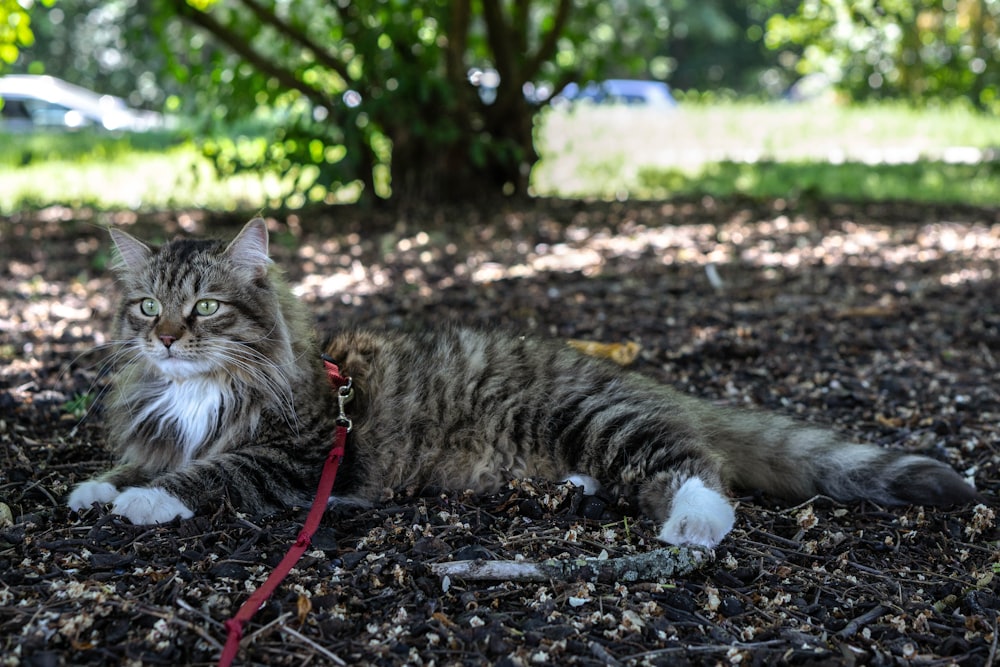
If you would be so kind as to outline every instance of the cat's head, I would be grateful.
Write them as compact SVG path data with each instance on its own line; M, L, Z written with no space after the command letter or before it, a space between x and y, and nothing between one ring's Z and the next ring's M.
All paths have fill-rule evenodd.
M229 375L252 374L256 368L284 355L289 340L281 314L279 298L269 271L268 236L265 222L257 218L248 223L229 245L221 241L179 239L154 248L119 230L110 231L118 252L116 267L122 287L121 303L118 310L116 336L133 359L145 361L169 379L182 380L209 375Z

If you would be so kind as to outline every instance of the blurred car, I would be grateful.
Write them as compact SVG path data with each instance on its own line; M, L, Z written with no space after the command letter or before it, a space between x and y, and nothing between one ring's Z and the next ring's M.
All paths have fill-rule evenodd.
M830 76L824 73L812 73L802 77L793 83L783 96L785 100L798 103L805 102L831 102L835 100L836 96L835 82Z
M557 102L587 102L595 104L616 104L639 105L669 108L677 107L677 103L671 92L670 87L663 81L621 79L610 79L602 82L591 82L582 87L575 83L568 84L557 96Z
M109 95L102 95L51 76L27 75L10 75L0 77L0 99L3 105L0 109L0 132L16 133L33 131L41 129L56 130L72 130L90 127L100 128L110 131L124 131L141 132L163 126L163 117L158 113L132 109L120 98Z

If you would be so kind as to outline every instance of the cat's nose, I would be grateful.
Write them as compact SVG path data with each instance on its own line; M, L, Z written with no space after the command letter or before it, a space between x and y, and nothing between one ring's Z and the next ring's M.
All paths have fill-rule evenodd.
M169 335L163 334L165 335L159 335L159 338L163 344L166 348L170 348L171 346L177 339L175 336Z

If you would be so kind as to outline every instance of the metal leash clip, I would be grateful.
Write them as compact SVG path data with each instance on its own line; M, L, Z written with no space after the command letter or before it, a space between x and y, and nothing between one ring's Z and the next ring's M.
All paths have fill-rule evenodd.
M352 380L348 376L346 383L338 388L337 392L338 414L335 421L338 426L344 426L349 432L352 428L353 424L351 419L346 415L345 408L348 403L353 399L354 395Z

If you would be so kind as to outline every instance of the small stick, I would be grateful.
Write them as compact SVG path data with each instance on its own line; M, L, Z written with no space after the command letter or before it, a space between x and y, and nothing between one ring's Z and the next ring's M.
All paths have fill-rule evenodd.
M1000 612L994 614L993 629L993 637L986 662L984 663L984 667L993 667L997 655L998 643L998 621L1000 621Z
M606 665L613 667L618 667L622 664L601 645L595 641L591 641L589 645L591 652L601 661Z
M280 627L280 631L290 635L308 645L334 664L342 666L347 666L346 662L338 656L308 637L300 633L289 626L285 625Z
M476 560L458 561L430 564L430 569L439 576L469 580L497 580L531 582L558 580L584 579L609 581L642 581L660 579L689 573L700 567L713 557L707 551L685 547L669 547L629 556L601 559L592 557L562 560L554 559L538 562L491 560Z
M837 636L846 639L851 637L859 631L861 627L873 621L882 615L887 611L885 607L881 605L877 606L860 616L849 622L842 630L837 633Z

